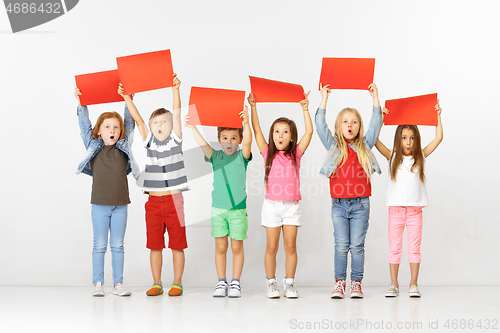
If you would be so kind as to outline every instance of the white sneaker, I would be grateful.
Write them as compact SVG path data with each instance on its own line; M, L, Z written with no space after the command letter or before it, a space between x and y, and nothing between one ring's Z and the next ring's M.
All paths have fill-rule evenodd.
M215 289L213 296L214 297L226 297L228 294L228 286L227 282L223 281L219 281L216 286Z
M399 294L399 289L395 285L391 285L387 291L386 290L385 297L397 297Z
M121 283L119 283L115 285L113 289L113 295L122 296L130 296L131 294L131 292L129 290L125 289Z
M414 285L410 287L409 294L410 297L420 298L421 296L420 292L419 291L418 286Z
M105 296L101 282L97 282L97 285L96 283L95 288L93 294L94 297L103 297Z
M345 295L346 281L344 280L338 279L340 280L336 280L336 284L331 296L332 299L344 299Z
M241 287L239 282L233 280L230 284L229 288L228 297L231 298L240 298L241 296Z
M278 286L275 278L271 278L273 279L267 279L267 297L272 299L276 298L280 298L280 296Z
M284 279L283 280L283 287L284 291L283 293L285 298L298 298L299 296L299 294L295 288L294 281L294 279L292 278L286 278Z

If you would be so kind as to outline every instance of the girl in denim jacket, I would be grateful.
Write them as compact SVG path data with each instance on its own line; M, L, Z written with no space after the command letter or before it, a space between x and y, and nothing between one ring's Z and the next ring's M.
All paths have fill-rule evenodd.
M127 208L130 203L127 178L128 173L133 172L134 178L139 176L139 168L132 156L131 147L135 124L126 107L124 115L125 123L117 112L106 112L100 115L93 129L92 127L87 107L79 104L77 110L82 139L87 150L86 156L77 169L76 174L82 172L93 177L91 200L92 208L92 220L94 236L94 242L92 255L93 271L94 296L104 296L103 286L104 282L104 258L108 242L108 231L112 258L113 280L114 284L113 295L128 296L132 293L123 287L124 239L127 220ZM77 87L74 94L78 100L81 93Z
M377 140L381 125L382 119L377 87L373 82L368 88L373 99L373 113L367 133L363 136L364 132L362 118L357 110L350 108L343 109L337 117L335 124L335 135L331 133L325 120L327 100L330 93L329 85L321 86L322 101L316 113L315 120L318 134L324 146L328 151L326 158L319 173L329 178L332 203L332 217L334 229L335 251L334 260L336 284L331 298L344 298L346 282L347 256L351 251L351 298L363 298L361 286L364 270L364 244L368 226L371 190L370 177L373 172L380 173L380 168L371 151Z
M408 256L411 276L409 293L410 297L421 297L417 284L418 274L421 260L420 249L422 230L422 208L428 205L424 171L425 160L438 146L443 138L443 132L441 120L441 108L439 102L434 106L438 116L438 123L436 129L436 137L425 148L421 148L420 134L417 125L400 125L396 128L393 150L389 150L379 139L376 144L376 148L389 162L389 170L391 177L386 192L385 205L389 207L388 223L389 241L389 262L391 285L385 294L386 297L395 297L399 295L398 274L402 249L402 239L405 226L407 230ZM389 113L388 109L384 108L384 113Z

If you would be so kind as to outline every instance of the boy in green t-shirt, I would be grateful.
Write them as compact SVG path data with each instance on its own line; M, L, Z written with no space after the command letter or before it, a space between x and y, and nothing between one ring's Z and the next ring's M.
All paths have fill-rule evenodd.
M202 149L205 155L205 161L212 163L214 174L212 197L212 209L211 213L212 235L215 239L215 263L219 280L214 291L214 297L241 297L240 277L243 269L244 259L243 240L247 238L248 223L246 209L246 172L248 163L252 158L251 149L252 135L249 123L248 110L245 105L245 110L239 113L243 123L243 128L234 128L218 127L218 139L223 151L213 149L205 140L195 125L188 125L190 119L188 114L185 118L185 126L191 128L195 139ZM226 258L228 246L228 235L231 240L231 247L233 255L233 278L229 286L226 279ZM242 149L238 150L238 145L242 143Z

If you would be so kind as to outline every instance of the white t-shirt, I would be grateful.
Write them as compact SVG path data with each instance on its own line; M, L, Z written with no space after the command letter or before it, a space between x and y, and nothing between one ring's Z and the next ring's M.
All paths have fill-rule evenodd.
M411 168L414 162L413 156L403 156L403 161L400 165L396 177L396 182L390 179L388 185L386 193L385 202L385 206L428 206L428 200L425 184L421 182L417 166L412 173Z

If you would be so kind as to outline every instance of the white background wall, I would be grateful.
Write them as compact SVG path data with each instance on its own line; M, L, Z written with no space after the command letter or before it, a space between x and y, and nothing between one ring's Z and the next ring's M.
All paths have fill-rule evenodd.
M376 57L375 80L383 100L437 92L443 109L444 141L426 164L430 205L425 209L420 284L425 285L497 285L500 222L494 206L500 201L496 126L500 120L498 104L499 49L497 36L500 26L493 1L352 1L142 1L82 1L63 17L25 32L11 34L6 12L0 9L0 104L2 127L0 134L1 159L0 226L0 285L91 285L92 230L90 216L90 176L73 174L84 153L77 122L74 75L116 68L115 57L171 48L174 69L182 81L181 94L183 106L188 106L190 86L250 90L248 75L301 84L307 90L311 90L310 107L312 116L320 101L318 83L322 57ZM333 232L327 179L317 173L326 153L316 133L302 161L302 208L304 225L298 233L299 262L296 278L299 285L333 285ZM211 184L210 165L203 163L201 149L187 151L196 146L189 130L184 130L189 175L206 175L191 181L192 190L185 195L189 247L186 251L185 285L212 286L216 280L213 239L210 235L209 217ZM370 226L366 241L365 285L386 286L389 281L387 258L387 210L383 203L388 176L386 160L376 151L376 156L384 171L381 176L374 176ZM265 246L265 230L260 225L260 210L263 199L263 161L254 142L252 149L254 156L248 171L248 204L249 226L243 282L248 285L263 285L264 276L263 257ZM145 247L144 196L129 175L131 203L126 237L125 280L126 285L150 285L149 251ZM331 93L327 116L330 126L341 108L351 106L361 111L366 127L371 113L371 99L367 91L337 91ZM279 116L287 116L297 121L301 136L304 130L301 107L293 104L258 104L262 128L267 132L272 121ZM157 107L172 107L171 89L136 94L135 102L145 118ZM123 111L123 103L90 106L92 122L101 112L112 110ZM391 147L395 126L389 126L382 129L381 140ZM143 163L145 154L136 130L133 152ZM165 251L164 283L172 278L170 253ZM424 145L433 140L434 127L420 127ZM400 283L404 285L410 280L404 252ZM278 258L277 278L284 275L284 255L281 249ZM208 140L216 141L215 128L202 128ZM110 257L107 253L106 280L111 284Z

